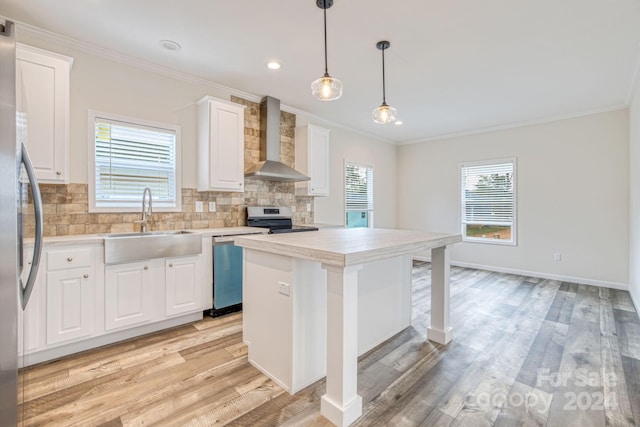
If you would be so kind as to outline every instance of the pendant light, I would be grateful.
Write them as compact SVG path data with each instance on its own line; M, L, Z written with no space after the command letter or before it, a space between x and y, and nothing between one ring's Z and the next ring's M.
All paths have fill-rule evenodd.
M327 39L326 10L333 5L333 0L316 0L316 3L319 8L323 9L324 15L324 48L325 72L322 77L314 81L311 85L312 95L317 99L323 101L330 101L338 99L342 95L343 85L341 81L330 76L328 72L327 59Z
M385 72L384 51L391 46L388 41L379 41L376 45L377 48L382 51L382 67L383 97L383 101L380 106L373 110L373 118L374 122L381 124L385 124L394 123L396 120L397 110L386 103L385 90Z

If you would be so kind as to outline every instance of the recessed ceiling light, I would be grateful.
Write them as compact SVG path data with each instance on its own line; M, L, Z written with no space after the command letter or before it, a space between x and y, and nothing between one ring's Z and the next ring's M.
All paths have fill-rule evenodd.
M159 43L163 48L169 51L180 51L181 49L181 45L176 42L172 40L161 40Z
M273 60L271 61L269 61L266 65L269 69L276 70L280 69L282 65L281 64L280 62Z
M401 125L404 123L400 120L396 120L395 125Z

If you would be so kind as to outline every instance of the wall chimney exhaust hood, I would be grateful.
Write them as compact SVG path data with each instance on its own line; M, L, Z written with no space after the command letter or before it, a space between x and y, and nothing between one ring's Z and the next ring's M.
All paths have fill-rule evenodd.
M266 95L261 101L260 116L260 162L245 171L245 178L285 182L309 181L309 177L280 162L280 100Z

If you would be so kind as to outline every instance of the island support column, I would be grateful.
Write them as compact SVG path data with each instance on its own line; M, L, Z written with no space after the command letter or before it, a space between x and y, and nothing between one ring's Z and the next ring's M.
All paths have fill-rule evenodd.
M448 344L451 340L451 334L449 306L450 294L450 288L449 277L450 271L449 252L447 246L433 248L431 251L431 324L427 330L427 338L432 341L442 344Z
M346 427L362 415L362 398L357 394L358 320L358 271L362 269L362 265L340 267L322 264L327 273L327 362L326 391L321 400L321 414L337 426Z

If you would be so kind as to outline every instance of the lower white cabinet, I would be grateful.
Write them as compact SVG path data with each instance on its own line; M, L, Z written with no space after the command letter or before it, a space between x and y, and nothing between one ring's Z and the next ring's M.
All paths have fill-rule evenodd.
M201 255L193 256L156 259L140 262L112 265L105 267L105 329L108 331L128 327L134 327L145 323L162 320L168 317L195 312L202 310L202 266Z
M105 327L107 331L125 327L139 325L153 320L157 297L154 287L161 286L164 282L164 259L114 265L105 267Z
M27 366L110 343L201 319L204 302L203 270L204 264L202 255L153 259L144 261L104 266L104 250L101 244L56 244L44 247L35 286L26 309L18 319L18 352L21 357L19 366ZM25 248L23 280L25 280L30 266L32 246Z
M44 287L46 281L42 279L43 274L41 273L36 276L36 281L32 292L31 297L25 310L23 312L19 299L18 302L18 334L18 354L21 356L39 350L44 344L44 330L43 326L45 323L44 317L46 313L45 309L45 303L43 297L46 291ZM30 270L33 251L32 249L25 250L24 261L24 268L21 277L25 284Z
M46 339L47 345L55 344L69 340L90 336L93 330L93 311L95 283L94 271L91 267L47 272L46 325Z
M45 251L46 263L46 345L51 345L90 336L93 332L96 277L94 255L95 257L94 247L88 246L72 246L61 248L53 248Z
M188 257L171 258L165 259L166 287L165 313L167 317L190 312L202 309L202 278L201 255Z

